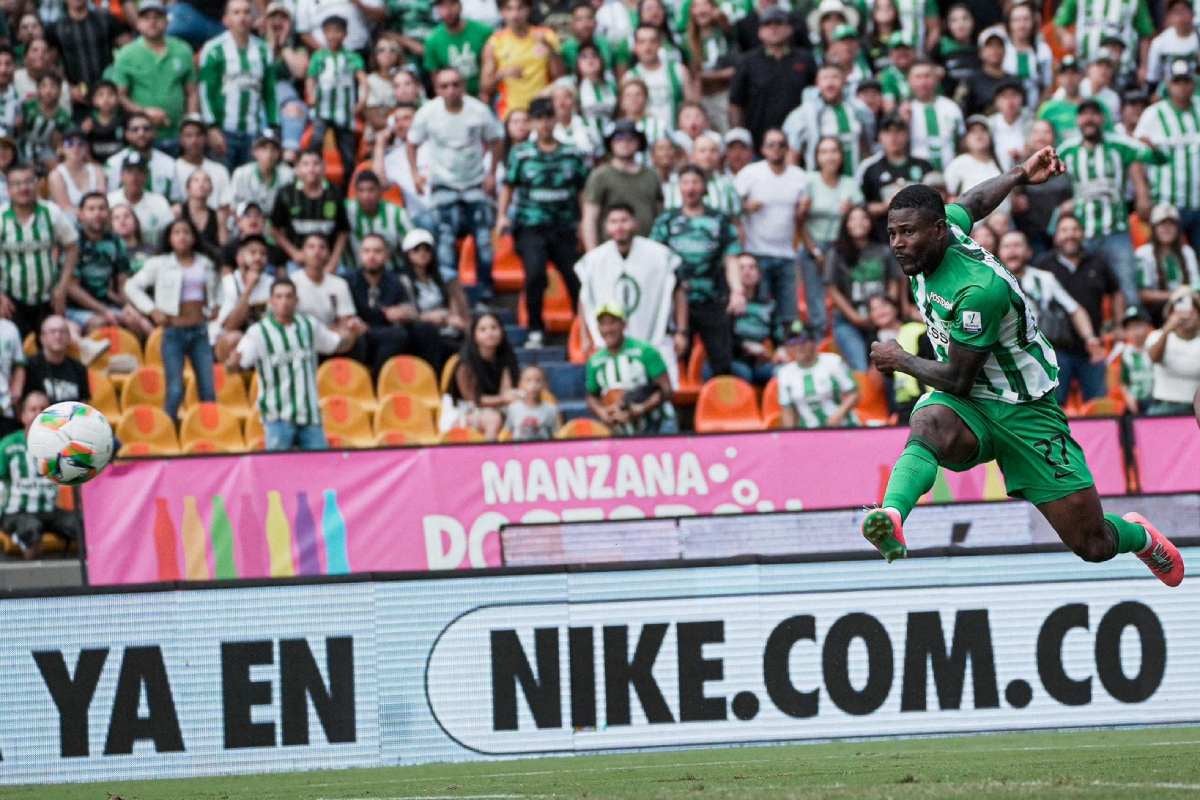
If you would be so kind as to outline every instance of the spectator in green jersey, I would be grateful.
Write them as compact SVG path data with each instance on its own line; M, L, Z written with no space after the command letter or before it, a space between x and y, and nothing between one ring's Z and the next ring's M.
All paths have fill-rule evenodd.
M141 36L116 53L113 66L113 77L119 88L121 101L127 113L143 112L156 127L158 147L171 155L176 155L179 122L186 111L197 111L198 99L193 49L181 39L165 35L167 20L165 7L161 0L144 0L138 4L137 27Z
M645 342L625 336L625 310L619 306L608 303L597 310L597 320L603 345L589 358L586 368L587 403L591 411L618 435L660 434L675 433L678 429L674 409L671 403L672 391L666 365L657 348Z
M314 110L312 135L314 146L321 146L327 129L333 129L346 181L354 170L355 158L355 140L354 125L355 117L362 113L367 93L365 65L359 53L344 50L348 22L344 17L333 15L323 21L320 27L328 45L314 53L308 69L306 84L306 100Z
M466 83L468 93L476 97L479 93L483 49L492 32L488 25L462 16L462 0L439 0L434 7L441 20L424 43L423 65L426 73L432 75L443 69L455 68Z

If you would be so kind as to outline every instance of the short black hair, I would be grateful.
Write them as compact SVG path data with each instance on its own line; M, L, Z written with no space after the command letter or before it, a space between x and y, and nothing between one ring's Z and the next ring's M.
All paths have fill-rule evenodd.
M613 212L620 211L627 213L631 216L636 217L636 214L633 208L629 203L621 201L613 204L605 211L604 218L607 219Z
M98 191L88 191L82 195L78 206L81 210L89 200L97 198L104 200L107 206L107 196L105 193Z
M923 184L911 184L901 189L892 199L889 206L889 211L909 209L916 209L935 219L945 218L945 206L941 196L935 189Z
M316 238L320 240L327 248L330 247L329 239L323 234L314 231L304 234L300 239L300 247L303 248L309 240Z
M271 285L271 295L275 290L275 289L282 286L291 288L295 294L296 290L296 285L289 277L283 276L275 278Z
M687 174L694 174L707 184L707 176L704 170L698 165L689 163L679 170L678 176L681 178Z
M379 177L373 170L365 169L360 172L354 177L354 186L365 183L373 183L377 185L381 185Z

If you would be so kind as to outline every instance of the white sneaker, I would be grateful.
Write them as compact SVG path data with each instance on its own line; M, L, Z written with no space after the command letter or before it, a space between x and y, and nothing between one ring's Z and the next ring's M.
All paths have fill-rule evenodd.
M97 340L88 338L83 338L78 341L78 347L83 365L88 366L103 354L108 351L111 345L110 340L106 339Z
M530 331L524 345L525 349L541 349L544 343L544 334L540 331Z
M110 375L115 374L129 374L135 371L139 365L137 359L131 354L117 354L110 357L108 363L107 370Z

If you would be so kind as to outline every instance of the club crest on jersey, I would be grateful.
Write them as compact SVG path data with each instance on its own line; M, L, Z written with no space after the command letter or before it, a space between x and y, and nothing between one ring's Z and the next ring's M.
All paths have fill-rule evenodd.
M982 332L982 325L981 312L973 311L962 311L962 327L964 331L973 332Z

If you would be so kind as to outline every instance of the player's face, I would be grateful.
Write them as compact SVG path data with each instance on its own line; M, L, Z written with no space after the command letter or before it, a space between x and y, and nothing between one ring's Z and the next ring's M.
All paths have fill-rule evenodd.
M906 275L913 276L934 268L941 260L945 247L945 220L937 220L930 224L930 217L917 208L891 210L888 214L887 231L891 248L898 264Z

